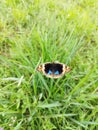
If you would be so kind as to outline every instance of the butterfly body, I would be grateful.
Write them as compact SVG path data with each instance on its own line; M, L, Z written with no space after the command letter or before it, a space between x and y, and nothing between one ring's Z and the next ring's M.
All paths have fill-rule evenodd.
M43 64L38 66L37 69L39 71L43 72L44 75L50 78L58 78L62 76L66 73L70 71L70 68L64 64L58 62L56 63L57 62L50 63L52 62L48 62Z

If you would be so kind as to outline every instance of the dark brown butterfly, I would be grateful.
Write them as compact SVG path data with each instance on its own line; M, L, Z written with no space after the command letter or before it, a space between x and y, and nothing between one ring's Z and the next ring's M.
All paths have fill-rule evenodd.
M43 72L44 75L50 78L59 78L65 74L65 73L70 72L70 68L64 64L62 63L56 62L50 63L52 62L49 62L42 64L37 67L37 70L41 72Z

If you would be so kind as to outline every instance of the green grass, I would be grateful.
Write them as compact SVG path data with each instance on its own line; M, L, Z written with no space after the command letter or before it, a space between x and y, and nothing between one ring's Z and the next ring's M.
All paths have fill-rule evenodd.
M37 0L33 1L29 0L7 0L3 1L0 1L0 128L7 130L98 130L98 4L97 0L82 0L78 1L68 0L70 1L64 0L59 1L57 0ZM36 71L36 67L37 67L39 63L51 62L58 61L66 64L71 67L71 72L62 77L58 79L50 79L44 76L40 73Z

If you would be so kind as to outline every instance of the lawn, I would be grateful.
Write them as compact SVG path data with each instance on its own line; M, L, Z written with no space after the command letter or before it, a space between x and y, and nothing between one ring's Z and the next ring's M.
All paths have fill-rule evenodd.
M82 0L78 1L74 0L32 0L0 0L0 130L98 130L98 4L97 0ZM71 71L65 75L57 79L48 78L41 73L35 70L39 64L50 62L54 62L58 61L67 65L71 68Z

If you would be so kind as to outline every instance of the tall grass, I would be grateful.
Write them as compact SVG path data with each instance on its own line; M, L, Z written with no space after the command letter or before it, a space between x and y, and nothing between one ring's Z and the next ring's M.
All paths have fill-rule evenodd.
M79 1L65 0L57 1L59 0L49 0L45 1L41 0L30 1L21 0L23 1L15 0L7 0L5 1L1 1L0 8L0 128L7 130L64 130L96 130L98 127L98 101L97 103L98 97L98 38L97 34L98 8L97 1L83 0ZM40 73L36 71L37 64L48 62L58 61L64 63L71 67L71 72L62 77L58 79L50 79L44 76Z

